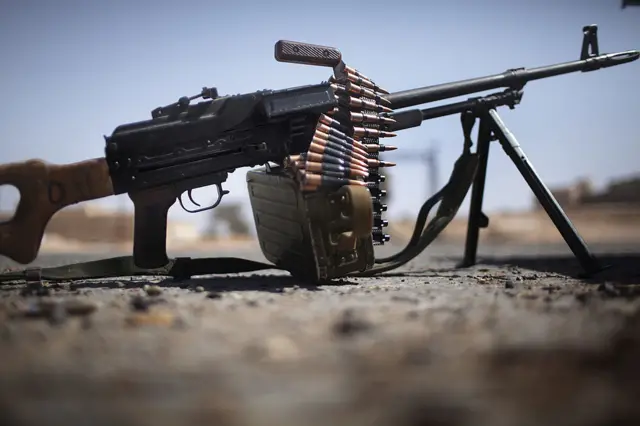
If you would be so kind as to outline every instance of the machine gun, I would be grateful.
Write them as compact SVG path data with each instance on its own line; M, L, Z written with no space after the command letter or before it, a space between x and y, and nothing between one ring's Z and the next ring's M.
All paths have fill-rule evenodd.
M269 90L233 96L218 96L217 89L205 88L200 94L154 110L150 120L118 126L105 141L105 157L67 165L51 165L39 160L0 165L0 184L14 185L22 197L13 219L0 225L0 254L26 265L37 257L44 230L52 214L71 204L127 192L135 207L133 256L41 270L35 276L50 279L69 279L127 275L161 275L186 276L278 268L303 276L308 264L315 267L306 277L316 280L348 275L371 275L404 264L419 254L453 218L474 180L465 264L474 263L479 229L489 222L481 210L489 142L496 137L517 166L589 274L601 269L531 165L523 152L496 112L497 107L518 105L526 82L579 71L587 72L635 61L640 55L638 50L609 54L599 54L596 25L584 27L580 60L531 69L512 69L500 74L388 94L369 78L344 63L338 49L283 40L275 44L275 56L278 61L332 67L334 75L325 83L280 90ZM411 242L403 251L386 259L373 259L373 245L388 241L385 228L381 167L394 165L380 161L377 154L385 149L379 138L396 136L392 132L420 125L424 120L460 113L465 138L463 153L456 164L449 183L422 207ZM259 238L264 253L273 265L232 258L202 259L169 259L166 252L167 210L185 194L191 199L191 189L214 184L219 194L214 204L191 212L215 208L227 192L221 186L237 167L266 166L248 173L247 180ZM395 110L497 88L507 88L504 92L425 110ZM476 153L471 153L471 132L477 117L481 119ZM437 216L424 229L428 212L439 201ZM16 273L0 276L0 280L21 279L27 275ZM288 221L274 220L284 213ZM197 98L205 98L203 102L191 104ZM303 261L291 253L302 253Z

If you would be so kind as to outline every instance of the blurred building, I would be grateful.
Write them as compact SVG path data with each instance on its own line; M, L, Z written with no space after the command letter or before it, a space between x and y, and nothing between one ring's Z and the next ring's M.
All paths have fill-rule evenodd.
M566 210L597 208L607 206L613 208L640 208L640 177L629 178L612 181L605 189L599 192L594 189L592 183L587 179L582 179L572 185L561 188L554 188L550 189L552 193L562 208ZM534 196L533 201L533 210L541 210L542 207Z

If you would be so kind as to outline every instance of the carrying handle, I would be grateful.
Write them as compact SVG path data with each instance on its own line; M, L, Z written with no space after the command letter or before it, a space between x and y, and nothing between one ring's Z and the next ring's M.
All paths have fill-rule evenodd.
M334 68L342 62L342 57L341 53L338 49L331 47L284 40L280 40L275 45L275 51L274 56L277 61L310 65L330 67Z

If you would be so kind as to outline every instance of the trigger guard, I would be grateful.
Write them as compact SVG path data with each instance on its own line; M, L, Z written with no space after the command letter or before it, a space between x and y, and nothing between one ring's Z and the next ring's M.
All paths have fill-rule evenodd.
M219 205L222 200L223 196L229 194L230 191L226 190L223 189L221 183L220 183L215 184L215 185L217 189L218 197L216 201L210 208L210 209L214 209L215 208Z
M185 207L182 198L183 194L178 195L178 200L183 210L189 213L196 213L203 212L209 210L215 209L219 205L222 200L223 196L228 194L231 192L223 189L221 183L217 183L213 185L215 185L217 190L218 196L216 201L210 206L193 210L190 210ZM191 197L189 197L192 202L196 205L199 206ZM191 191L189 190L189 196Z

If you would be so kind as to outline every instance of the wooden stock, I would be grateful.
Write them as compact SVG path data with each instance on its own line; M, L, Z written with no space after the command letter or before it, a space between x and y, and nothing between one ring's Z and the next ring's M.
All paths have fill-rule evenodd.
M79 202L106 197L114 194L106 161L102 157L65 165L49 164L40 160L30 160L25 162L0 165L0 185L10 185L16 187L20 194L20 200L14 216L8 222L0 223L0 254L22 264L30 263L37 257L45 229L51 217L58 211L65 207Z

